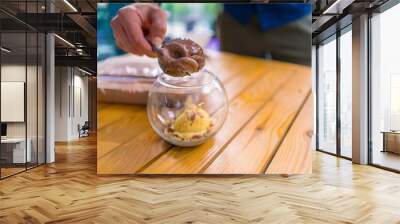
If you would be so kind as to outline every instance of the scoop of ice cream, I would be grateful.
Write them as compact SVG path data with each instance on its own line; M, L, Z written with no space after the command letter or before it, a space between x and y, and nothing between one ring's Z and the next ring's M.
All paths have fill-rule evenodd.
M172 125L173 131L183 137L191 137L195 135L201 135L207 132L212 123L211 119L209 115L205 110L200 107L193 104L186 107L183 111L176 119Z
M162 70L167 74L179 77L189 75L200 70L205 64L205 56L201 47L196 43L189 39L175 39L168 42L164 43L158 53L158 61Z

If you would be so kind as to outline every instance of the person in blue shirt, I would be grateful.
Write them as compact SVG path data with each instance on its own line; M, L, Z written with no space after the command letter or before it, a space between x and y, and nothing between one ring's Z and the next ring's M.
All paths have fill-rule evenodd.
M273 3L271 4L224 4L224 9L217 19L217 30L221 45L221 50L229 52L264 58L280 60L305 65L311 65L311 4L285 3Z
M277 3L270 4L224 4L223 11L219 16L217 20L217 31L221 46L221 50L234 53L270 59L274 59L306 65L311 65L311 4ZM160 46L165 37L167 25L167 13L160 8L157 4L142 3L140 4L132 4L120 9L111 22L111 26L118 46L125 51L139 55L146 55L150 57L156 57L156 53L152 49L151 45Z

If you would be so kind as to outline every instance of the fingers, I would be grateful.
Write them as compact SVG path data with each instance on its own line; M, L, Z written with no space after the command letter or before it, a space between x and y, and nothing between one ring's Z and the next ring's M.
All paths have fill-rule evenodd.
M165 36L167 29L167 14L162 10L158 8L157 9L151 10L149 16L150 24L148 38L155 46L159 47L165 37Z
M112 28L114 37L118 46L118 47L127 52L130 53L141 55L144 55L139 52L130 45L128 44L129 42L125 32L122 26L118 21L118 16L116 16L110 23Z
M149 55L153 54L152 49L150 45L147 41L144 36L142 25L143 23L143 19L135 8L128 8L124 9L126 10L121 10L120 16L124 30L127 35L129 42L130 40L129 44L131 45L136 49L143 54Z
M143 21L136 8L132 7L125 7L120 10L117 15L113 20L111 24L114 31L117 30L119 31L114 33L116 33L117 43L123 47L129 52L139 55L144 55L153 56L154 54L150 45L147 41L144 36L142 25Z
M165 12L157 6L143 3L144 4L131 5L120 9L117 16L111 21L111 26L118 46L125 51L139 55L146 55L150 57L155 57L158 55L152 50L152 45L159 47L165 37L167 24L167 13Z

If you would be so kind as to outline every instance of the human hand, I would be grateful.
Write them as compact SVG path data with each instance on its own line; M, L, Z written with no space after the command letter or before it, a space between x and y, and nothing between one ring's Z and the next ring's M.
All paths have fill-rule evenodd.
M149 3L137 3L121 8L118 13L112 20L110 24L113 30L113 32L117 45L123 50L140 56L145 55L152 57L156 57L157 55L152 49L152 45L159 47L164 39L166 33L167 23L167 13L161 9L158 5Z

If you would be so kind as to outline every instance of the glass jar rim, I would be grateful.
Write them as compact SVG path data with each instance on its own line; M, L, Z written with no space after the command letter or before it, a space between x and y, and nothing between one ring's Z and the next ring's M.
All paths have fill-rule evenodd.
M207 86L213 83L213 81L217 79L216 75L210 71L206 69L199 70L201 71L186 76L180 77L178 77L172 76L165 73L161 73L157 78L160 83L165 86L167 86L173 88L199 88Z

